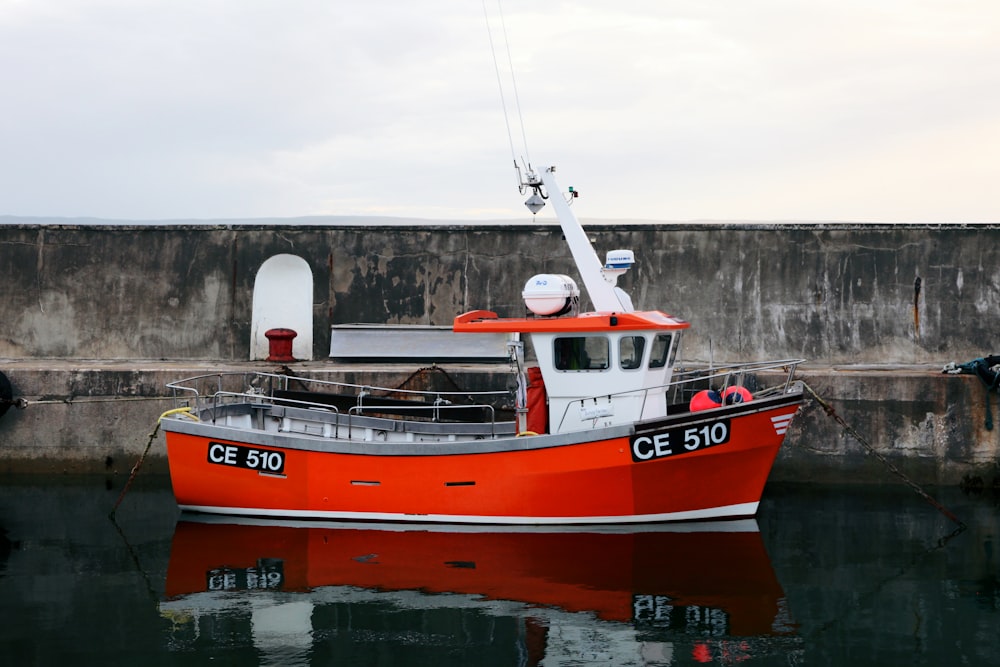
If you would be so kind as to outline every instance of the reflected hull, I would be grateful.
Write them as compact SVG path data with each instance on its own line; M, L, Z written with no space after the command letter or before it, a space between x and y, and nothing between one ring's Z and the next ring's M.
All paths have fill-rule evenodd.
M166 584L166 597L196 604L198 594L247 590L306 594L329 587L351 587L380 592L417 591L426 594L463 594L482 599L592 613L600 620L671 627L710 622L719 625L713 631L733 635L780 634L783 624L783 594L753 520L684 525L686 530L649 529L636 532L541 532L537 529L499 531L472 529L453 531L305 525L206 523L182 521L176 526Z

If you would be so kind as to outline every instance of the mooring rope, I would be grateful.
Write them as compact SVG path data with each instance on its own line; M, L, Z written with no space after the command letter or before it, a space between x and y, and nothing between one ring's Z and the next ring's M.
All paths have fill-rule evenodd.
M876 450L855 428L851 426L824 400L807 384L807 383L802 382L803 386L811 396L815 399L828 415L832 418L871 455L877 459L891 472L897 476L913 490L945 516L957 524L960 528L955 533L960 532L966 528L965 523L931 496L921 487L909 478L885 457Z
M153 442L157 435L159 430L161 421L166 417L175 414L182 414L198 422L198 417L191 413L191 407L183 407L165 411L157 420L154 429L149 435L147 444L143 452L131 470L130 475L124 487L108 516L114 521L115 514L119 506L123 500L143 463L145 458L150 450Z
M149 396L127 397L110 396L108 397L78 397L70 395L60 398L52 398L36 400L29 400L21 398L15 400L20 402L19 408L23 409L27 407L35 405L56 404L99 403L116 402L139 401L155 401L176 400L176 396Z
M992 369L1000 364L1000 355L991 355L983 358L978 358L972 361L962 364L951 362L942 369L942 373L953 374L973 374L979 378L985 387L985 409L984 427L991 432L994 426L989 392L1000 393L1000 373Z

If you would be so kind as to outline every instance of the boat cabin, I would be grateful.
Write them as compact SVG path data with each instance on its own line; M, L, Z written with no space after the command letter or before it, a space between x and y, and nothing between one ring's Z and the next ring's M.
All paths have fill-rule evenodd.
M546 419L540 423L537 415L529 415L530 430L537 432L537 424L546 423L545 431L551 433L578 431L598 427L630 424L640 420L666 416L666 388L670 381L681 332L690 326L687 322L656 311L616 313L585 313L572 316L501 318L491 311L473 311L456 317L453 331L468 333L504 333L528 335L534 349L547 401ZM539 411L539 402L527 396L528 411ZM539 388L532 383L527 386L528 393Z

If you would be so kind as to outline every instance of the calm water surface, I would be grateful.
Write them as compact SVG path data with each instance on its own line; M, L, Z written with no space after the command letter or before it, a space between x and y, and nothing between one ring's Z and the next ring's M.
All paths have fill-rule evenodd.
M412 529L356 524L206 523L178 513L166 479L141 475L112 522L108 515L122 484L98 478L0 477L0 664L272 665L851 665L1000 665L1000 557L996 553L1000 511L995 494L971 496L956 490L935 490L936 497L969 526L955 536L953 523L906 487L866 488L768 487L757 521L653 527L630 532L579 532Z

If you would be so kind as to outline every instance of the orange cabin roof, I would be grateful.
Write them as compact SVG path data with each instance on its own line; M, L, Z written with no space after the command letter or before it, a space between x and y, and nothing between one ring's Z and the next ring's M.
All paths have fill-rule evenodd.
M483 310L475 310L457 316L454 321L453 331L461 333L551 333L592 332L623 330L679 330L689 328L689 323L658 311L648 311L621 313L584 313L570 317L500 318L495 312Z

